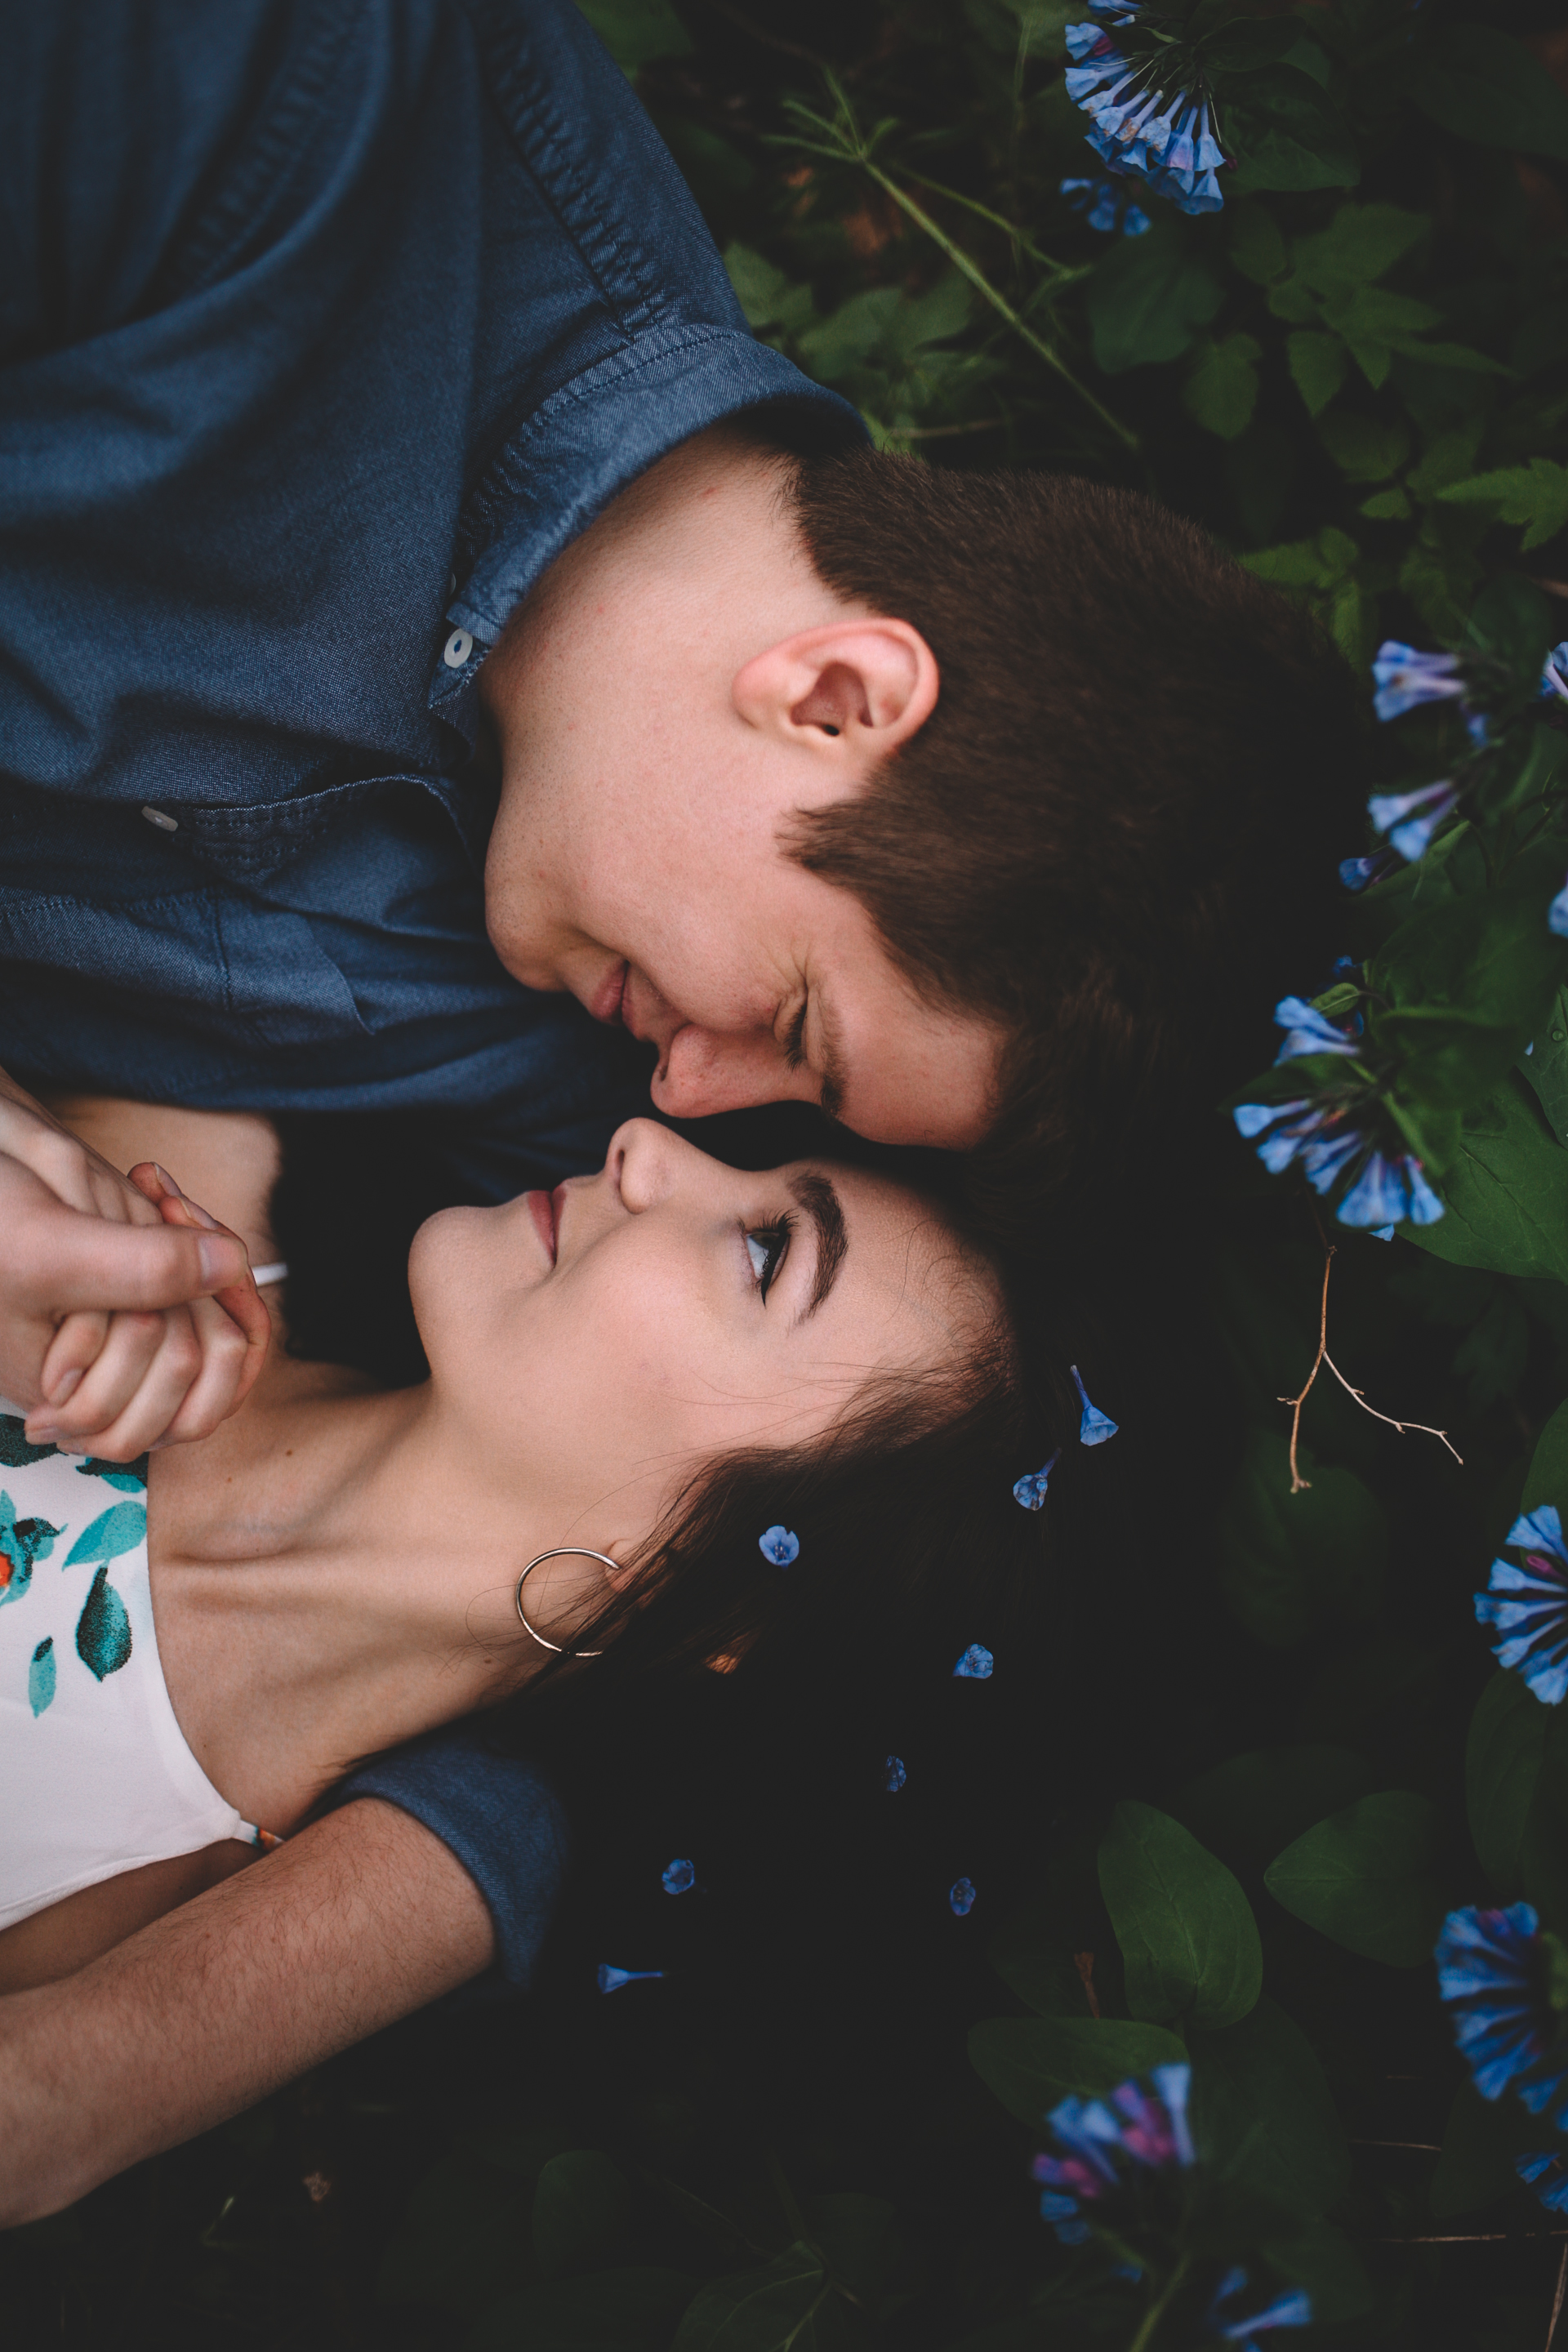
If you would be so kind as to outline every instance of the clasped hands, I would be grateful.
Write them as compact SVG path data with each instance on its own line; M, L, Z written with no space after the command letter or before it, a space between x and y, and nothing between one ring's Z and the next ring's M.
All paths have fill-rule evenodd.
M263 1367L270 1338L270 1318L255 1286L244 1242L195 1204L153 1162L141 1163L124 1177L0 1072L0 1393L25 1411L27 1441L124 1463L156 1445L206 1436L244 1401Z

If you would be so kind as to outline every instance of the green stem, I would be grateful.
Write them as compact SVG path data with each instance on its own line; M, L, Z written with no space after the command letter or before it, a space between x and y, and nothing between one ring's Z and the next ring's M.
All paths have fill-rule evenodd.
M1152 2339L1159 2324L1190 2266L1191 2257L1184 2253L1179 2260L1164 2287L1146 2313L1128 2348L1128 2352L1144 2352Z
M905 165L905 174L919 184L977 215L1001 230L1042 268L1053 272L1059 281L1074 282L1091 274L1091 265L1066 266L1042 251L1025 230L984 205Z
M862 167L923 232L931 237L981 295L1131 451L1140 448L1139 437L1098 400L1089 388L1079 381L1055 351L1039 337L957 244L873 162L863 155L858 158Z

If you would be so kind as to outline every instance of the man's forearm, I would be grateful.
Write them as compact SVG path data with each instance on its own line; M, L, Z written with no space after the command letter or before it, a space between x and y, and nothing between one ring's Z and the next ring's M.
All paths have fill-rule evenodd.
M61 1983L0 2000L0 2225L14 2225L58 2210L125 2167L210 2127L316 2063L481 1972L494 1955L493 1926L476 1885L447 1849L411 1816L376 1800L360 1800L309 1828L279 1851L165 1916Z

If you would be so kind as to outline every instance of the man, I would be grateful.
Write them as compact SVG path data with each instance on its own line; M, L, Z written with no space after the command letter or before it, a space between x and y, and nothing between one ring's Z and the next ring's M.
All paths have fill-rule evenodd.
M248 1280L237 1244L162 1211L64 1138L35 1097L82 1088L256 1110L417 1109L443 1127L455 1180L500 1194L590 1163L647 1084L627 1034L656 1049L655 1104L677 1118L798 1096L877 1139L972 1151L978 1198L1014 1234L1108 1168L1189 1084L1200 1103L1260 974L1310 933L1352 761L1348 681L1301 621L1171 515L1083 483L950 475L868 453L854 413L746 332L700 219L628 88L565 0L237 0L220 10L85 0L50 11L9 6L5 172L19 258L2 299L0 1005L9 1085L0 1106L0 1382L39 1442L114 1454L204 1433L244 1394L257 1355L214 1298ZM6 2142L33 2180L11 2211L39 2210L491 1963L521 1980L549 1903L539 1784L452 1744L351 1780L343 1810L67 1980L7 2002Z

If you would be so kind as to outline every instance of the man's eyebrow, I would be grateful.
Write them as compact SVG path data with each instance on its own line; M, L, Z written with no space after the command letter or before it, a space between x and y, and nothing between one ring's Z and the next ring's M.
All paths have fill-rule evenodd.
M816 1268L809 1299L798 1321L803 1321L815 1313L830 1294L845 1259L849 1243L839 1197L831 1181L817 1171L805 1169L789 1179L788 1191L814 1224L816 1242Z

